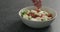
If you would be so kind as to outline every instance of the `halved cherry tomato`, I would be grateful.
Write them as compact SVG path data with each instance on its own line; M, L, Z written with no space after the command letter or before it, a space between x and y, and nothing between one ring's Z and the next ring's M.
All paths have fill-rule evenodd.
M52 17L52 14L48 14L48 17Z
M34 18L39 17L39 15L35 15L34 13L30 13L26 15L31 16Z
M28 16L32 16L34 19L35 17L34 13L29 13Z

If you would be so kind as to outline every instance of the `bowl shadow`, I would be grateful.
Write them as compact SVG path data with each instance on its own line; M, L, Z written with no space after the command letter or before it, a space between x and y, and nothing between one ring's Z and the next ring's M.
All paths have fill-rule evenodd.
M19 27L18 32L47 32L49 30L50 26L50 25L46 27L42 28L32 28L26 25L22 22L21 26Z

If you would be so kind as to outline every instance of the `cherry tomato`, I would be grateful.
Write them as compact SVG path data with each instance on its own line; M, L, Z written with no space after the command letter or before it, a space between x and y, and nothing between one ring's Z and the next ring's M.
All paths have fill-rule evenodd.
M34 13L29 13L28 16L32 16L34 19L35 17Z
M52 17L52 14L48 14L48 17Z
M35 18L35 16L32 12L31 16L34 18Z

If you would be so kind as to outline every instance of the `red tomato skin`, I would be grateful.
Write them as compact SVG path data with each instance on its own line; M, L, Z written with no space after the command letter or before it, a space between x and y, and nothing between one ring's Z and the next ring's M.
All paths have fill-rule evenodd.
M48 14L48 17L52 17L52 14Z

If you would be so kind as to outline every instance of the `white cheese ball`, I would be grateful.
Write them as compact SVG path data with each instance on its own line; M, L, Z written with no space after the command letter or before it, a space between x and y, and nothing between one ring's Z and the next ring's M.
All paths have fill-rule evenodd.
M32 21L41 21L41 18L39 17L35 18L31 18Z
M41 11L38 13L40 17L42 13L44 16L49 14L45 11Z
M47 16L43 16L43 21L48 21L48 17Z
M44 11L40 11L39 14L44 14Z
M36 21L38 20L36 18L32 18L29 20Z
M48 17L48 20L51 20L52 18L53 17Z
M38 20L36 21L41 21L41 18L39 17L35 18Z
M45 11L41 11L37 14L40 16L45 13L42 13Z
M33 16L28 16L29 21L32 17Z
M31 10L32 13L36 13L36 11L35 10Z
M30 12L30 10L27 10L27 14L31 13Z
M45 14L48 15L48 12L44 11Z
M25 15L24 13L23 18L28 19L28 15L26 13Z

